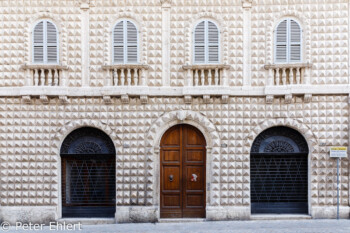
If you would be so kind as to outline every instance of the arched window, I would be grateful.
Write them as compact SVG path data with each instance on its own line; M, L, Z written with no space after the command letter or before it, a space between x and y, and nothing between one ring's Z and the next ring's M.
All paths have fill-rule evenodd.
M194 63L219 63L219 30L215 23L205 20L197 24L194 31Z
M301 55L302 47L302 30L298 22L292 19L286 19L279 23L275 32L275 63L284 63L301 62L302 58L302 53Z
M115 25L113 33L113 63L138 63L138 36L137 29L134 23L129 20L122 20Z
M56 26L51 22L47 20L42 20L35 25L33 32L33 63L53 64L58 63L58 32Z

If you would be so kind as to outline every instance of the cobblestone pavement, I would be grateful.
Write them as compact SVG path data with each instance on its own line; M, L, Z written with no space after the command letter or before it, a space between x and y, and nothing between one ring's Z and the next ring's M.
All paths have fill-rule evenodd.
M320 233L350 233L350 220L260 220L258 221L233 221L211 222L169 223L158 223L154 224L150 223L118 224L94 225L83 225L81 230L76 229L74 232L101 233L117 232L134 233L160 233L167 232L174 233L178 232L185 233L218 232L225 232L262 233L284 233L297 232L299 233L304 232L311 233L309 232ZM43 230L29 231L32 232L72 232L72 230L51 230L47 227L44 227ZM28 230L17 230L13 227L12 227L6 232L28 232Z

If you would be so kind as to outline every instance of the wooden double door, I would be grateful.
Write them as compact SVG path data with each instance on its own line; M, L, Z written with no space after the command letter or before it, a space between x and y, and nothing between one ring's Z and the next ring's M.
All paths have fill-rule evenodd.
M205 210L206 196L205 192L206 176L206 144L204 136L199 130L192 126L183 124L170 128L164 135L161 141L161 147L160 160L161 166L160 173L160 218L205 218Z

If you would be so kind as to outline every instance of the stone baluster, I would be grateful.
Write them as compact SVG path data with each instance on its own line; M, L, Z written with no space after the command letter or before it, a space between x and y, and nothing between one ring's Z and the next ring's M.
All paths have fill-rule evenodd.
M141 83L142 86L146 86L147 84L145 72L147 72L143 69L140 69L139 72L140 72L139 75Z
M52 73L52 69L49 69L48 72L48 86L52 86L52 80L53 78Z
M301 82L301 68L296 68L296 84L300 84Z
M41 71L39 77L40 81L40 85L43 86L45 85L45 74L44 69L41 69Z
M219 72L218 68L215 68L214 81L215 86L218 86L219 84Z
M58 86L59 84L59 74L57 69L54 69L54 73L53 78L54 78L53 83L54 86Z
M66 73L68 72L61 70L59 76L60 76L59 79L60 77L59 84L61 86L65 86L66 84Z
M282 84L284 85L288 84L286 83L287 81L286 72L286 68L282 68Z
M33 71L29 69L27 69L26 74L26 85L29 86L33 86L34 84L34 76L31 74L35 71Z
M310 84L311 82L311 69L310 69L303 67L305 68L302 68L300 72L301 80L303 84Z
M208 84L209 86L212 85L212 71L210 68L208 71Z
M205 78L204 71L206 70L202 69L201 72L201 86L204 86L205 84Z
M38 86L39 84L39 71L40 70L36 69L34 71L34 86Z
M139 83L138 70L137 68L134 68L134 85L137 86L138 86Z
M129 68L128 67L126 75L127 79L127 86L130 86L131 84L131 73Z
M113 78L113 84L114 86L118 86L119 85L118 80L118 71L115 67L112 72Z
M189 69L187 71L187 86L193 86L193 80L192 76L193 74L193 70Z
M199 79L198 74L198 69L195 70L194 81L194 85L197 86L198 86Z
M276 70L276 85L280 85L282 81L281 80L280 70L278 67Z
M268 76L267 85L269 86L273 86L274 84L274 69L269 69L268 72ZM277 70L276 72L276 80L277 78Z
M121 69L120 80L120 85L123 86L124 86L125 80L125 76L124 69Z
M293 78L294 80L294 74L293 70L295 69L291 68L289 70L289 85L295 84L294 83Z

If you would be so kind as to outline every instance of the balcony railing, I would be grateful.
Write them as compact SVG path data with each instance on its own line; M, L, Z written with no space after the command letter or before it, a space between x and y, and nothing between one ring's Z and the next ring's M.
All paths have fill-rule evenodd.
M103 66L103 69L108 71L109 74L105 84L108 86L146 86L147 82L145 72L148 68L148 66L147 65L137 64L121 64L119 65L109 65Z
M265 69L269 71L268 80L267 86L271 86L289 85L306 84L310 84L310 77L308 74L308 69L312 67L312 64L306 63L299 63L295 64L283 64L265 65Z
M62 86L64 82L64 74L63 70L69 69L65 66L58 65L54 65L42 64L44 65L38 64L34 64L36 65L23 65L22 68L23 69L27 70L27 85L32 86Z
M187 86L226 86L227 84L227 79L226 70L230 68L230 66L228 65L216 64L218 65L184 65L182 68L187 71Z

